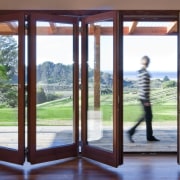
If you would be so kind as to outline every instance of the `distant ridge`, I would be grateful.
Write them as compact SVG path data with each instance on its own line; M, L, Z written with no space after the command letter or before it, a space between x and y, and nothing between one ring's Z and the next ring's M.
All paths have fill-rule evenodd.
M170 72L167 71L166 73L165 71L163 72L152 71L150 73L152 78L155 79L162 79L166 76L168 76L169 79L177 79L177 72L172 72L174 71ZM123 76L125 77L123 78L132 79L136 79L137 77L137 71L124 71Z

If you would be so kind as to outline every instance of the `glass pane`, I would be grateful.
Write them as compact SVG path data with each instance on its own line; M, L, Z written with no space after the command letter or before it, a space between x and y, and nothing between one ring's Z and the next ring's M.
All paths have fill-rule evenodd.
M73 143L73 38L72 34L73 26L65 24L51 22L45 23L38 21L37 24L37 30L38 34L43 34L37 36L37 59L36 76L37 80L36 84L36 88L37 128L36 127L37 135L37 149L45 148L54 147Z
M12 22L6 22L0 23L0 78L0 130L0 134L1 138L0 142L0 146L16 149L18 148L18 35L17 37L18 31L17 33L18 27L18 22L14 21L10 21Z
M87 131L88 139L88 144L107 150L112 151L113 147L113 88L113 38L112 33L104 35L103 32L108 32L106 31L110 26L113 30L113 22L98 22L98 24L89 24L88 29L88 71L88 106L87 119L88 133Z
M177 152L177 35L167 35L138 35L132 34L134 35L124 35L123 45L124 49L124 60L123 58L124 66L124 103L123 107L124 111L123 113L124 117L124 152ZM146 136L146 125L145 121L138 125L137 123L143 112L141 106L139 99L138 76L138 70L142 68L140 59L145 55L149 56L150 60L150 63L147 69L151 75L150 82L150 97L153 117L152 122L153 136L161 140L155 143L148 143ZM164 26L169 28L169 22L143 22L136 27L140 28L143 27L143 34L149 27L151 28L156 26L160 27ZM127 131L135 126L135 131L136 130L132 137L135 143L130 142L127 135Z

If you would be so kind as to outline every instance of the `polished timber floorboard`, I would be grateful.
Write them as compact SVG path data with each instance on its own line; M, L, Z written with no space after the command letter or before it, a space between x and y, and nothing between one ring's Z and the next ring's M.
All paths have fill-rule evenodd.
M111 167L88 159L82 158L69 159L33 165L26 163L22 166L12 164L3 162L0 162L0 179L3 180L65 180L180 180L180 167L177 163L177 154L159 154L153 153L149 154L143 153L137 154L124 154L124 164L116 168Z

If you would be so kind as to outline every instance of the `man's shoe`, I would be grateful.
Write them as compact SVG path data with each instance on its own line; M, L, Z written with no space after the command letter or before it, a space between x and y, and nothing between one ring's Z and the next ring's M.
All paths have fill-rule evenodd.
M130 130L128 131L127 132L128 138L131 143L134 143L134 140L132 139L132 135L135 133Z
M147 139L149 141L161 141L153 136L152 137Z

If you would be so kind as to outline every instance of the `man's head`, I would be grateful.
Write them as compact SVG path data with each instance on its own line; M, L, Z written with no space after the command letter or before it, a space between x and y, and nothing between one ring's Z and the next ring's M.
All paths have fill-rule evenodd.
M143 56L141 59L141 63L144 67L148 67L148 66L150 62L150 58L147 56Z

